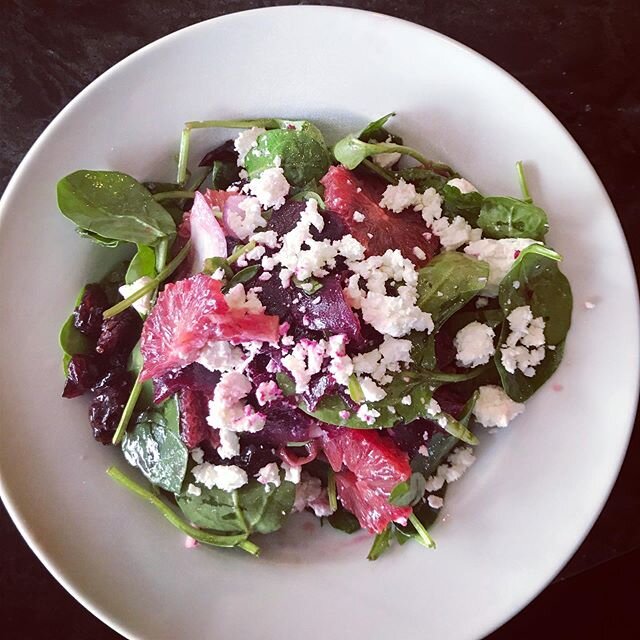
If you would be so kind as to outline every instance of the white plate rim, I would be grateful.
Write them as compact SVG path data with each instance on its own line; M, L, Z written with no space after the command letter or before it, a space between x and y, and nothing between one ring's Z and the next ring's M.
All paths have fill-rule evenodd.
M558 128L558 132L568 140L575 151L584 161L610 208L615 213L614 220L618 233L624 239L626 268L633 274L634 268L632 257L620 220L606 189L592 164L578 143L546 104L522 83L492 60L458 41L428 27L400 18L372 11L347 7L316 5L283 5L251 9L230 13L193 23L150 42L116 63L93 80L63 107L38 137L29 149L13 174L0 200L0 234L5 217L5 202L9 200L27 170L31 160L66 117L84 97L108 81L112 75L150 50L179 37L184 32L200 28L207 29L209 24L231 21L253 14L299 12L354 13L365 19L373 17L401 23L408 28L430 33L431 37L445 41L487 64L543 108L551 117ZM0 467L0 497L18 530L36 556L62 587L96 617L118 633L128 638L134 637L125 624L118 621L105 612L99 604L83 594L65 574L64 568L48 557L45 544L35 539L31 532L29 524L20 514L18 505L13 501ZM487 635L493 632L526 607L547 587L575 553L585 539L600 515L610 495L625 457L633 429L637 410L636 401L636 412L630 415L616 464L616 471L610 475L604 497L594 510L592 517L582 533L576 540L571 556L561 559L554 570L520 607L507 618L498 621L490 628L484 630ZM632 300L635 309L633 322L640 334L640 306L637 281L633 278ZM637 397L640 390L640 361L633 373L633 386Z

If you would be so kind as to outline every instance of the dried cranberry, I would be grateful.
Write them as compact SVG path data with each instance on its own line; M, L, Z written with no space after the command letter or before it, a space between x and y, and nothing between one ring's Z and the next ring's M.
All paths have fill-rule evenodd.
M93 389L95 394L89 408L89 418L95 439L104 444L110 444L126 403L129 397L132 385L131 374L125 370L110 371Z
M207 408L207 400L205 395L197 391L188 388L184 388L179 391L178 397L180 412L180 435L182 440L187 447L191 449L197 446L207 437L208 433L211 429L206 422Z
M82 333L90 337L97 338L100 333L102 322L102 315L108 304L107 296L101 285L96 283L86 285L82 298L80 302L73 312L74 320L74 326Z
M74 398L82 395L96 384L101 374L101 365L98 358L94 355L75 354L71 359L68 366L68 371L65 385L62 396L66 398Z
M96 348L96 351L100 354L108 355L119 354L129 354L139 338L142 326L141 316L131 307L118 314L104 320L102 324Z

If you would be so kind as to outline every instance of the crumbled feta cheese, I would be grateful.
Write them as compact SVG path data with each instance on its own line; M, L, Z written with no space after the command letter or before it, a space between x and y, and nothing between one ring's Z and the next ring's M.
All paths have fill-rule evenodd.
M285 473L284 480L290 482L294 484L299 484L301 479L301 466L295 465L291 465L286 462L282 462L281 467Z
M224 341L210 341L203 349L198 356L196 361L211 371L228 371L242 368L246 361L244 354L241 348L232 346L230 342Z
M282 364L292 375L296 384L296 392L301 393L306 390L313 375L320 372L324 358L326 354L326 347L324 341L318 341L303 339L295 345L291 353L282 358Z
M257 228L265 226L267 221L263 216L259 200L254 197L245 197L237 203L235 207L229 209L226 215L226 224L241 240L245 240L254 233Z
M426 445L421 445L418 449L418 453L423 456L425 457L429 457L429 453L428 448Z
M428 505L433 509L439 510L443 507L444 501L442 497L435 495L429 495L427 499Z
M440 490L445 483L456 482L475 461L475 457L473 451L470 447L457 447L448 457L445 463L441 464L437 469L435 474L427 479L426 484L426 491L433 492Z
M359 211L355 211L352 217L354 221L359 223L364 221L365 219L365 215Z
M420 211L423 219L428 226L432 227L435 221L441 218L442 214L442 198L433 187L429 187L424 193L419 195L416 201L414 208L415 211Z
M431 416L436 416L442 412L441 407L436 400L432 398L427 406L427 414ZM426 436L426 431L425 434Z
M223 374L214 390L213 398L209 403L209 413L207 420L209 425L220 430L227 429L237 432L256 432L263 429L265 422L264 415L255 411L250 405L246 405L243 401L252 389L251 383L242 373L232 371Z
M375 402L383 399L387 395L385 391L374 382L371 378L366 377L359 380L360 385L365 399L368 402Z
M272 208L276 210L280 208L285 203L285 199L290 190L290 186L284 175L284 170L280 167L274 167L263 170L259 177L252 179L245 187L246 190L253 194L264 208Z
M379 205L392 211L398 214L416 203L418 196L414 185L407 182L401 177L397 185L388 185L383 195Z
M238 155L237 162L238 166L244 166L244 160L247 154L252 148L257 146L257 139L261 134L266 132L266 129L258 127L253 127L251 128L240 132L234 141L234 147Z
M251 314L262 313L265 309L257 296L256 292L252 289L246 292L243 284L239 283L230 289L225 296L225 300L231 310L241 310Z
M500 283L508 272L521 251L537 241L523 238L507 239L484 239L473 241L463 249L465 253L489 264L490 269L489 278L483 294L492 297L497 295Z
M545 323L542 317L533 318L531 310L527 304L513 310L507 317L511 333L507 336L506 343L501 349L502 364L509 373L515 373L517 368L527 377L535 376L535 368L545 358L545 338L544 333Z
M434 327L430 313L424 312L416 305L417 295L414 287L399 286L397 296L389 296L373 292L369 292L367 296L362 300L361 307L364 321L372 326L383 335L389 335L393 337L401 337L413 331L425 331L430 334Z
M189 483L189 484L186 491L187 495L198 497L200 496L202 492L201 488L191 483Z
M454 339L454 345L457 351L456 356L457 361L461 366L468 367L475 367L487 363L491 357L495 352L495 348L493 340L495 336L494 330L487 325L477 322L473 322L458 331Z
M272 230L267 231L263 231L255 233L251 236L251 240L257 243L265 246L272 249L276 247L278 243L278 237L276 232Z
M255 393L257 402L262 406L263 406L281 397L282 393L276 382L272 380L269 381L261 382L258 386Z
M265 486L265 490L268 490L268 485L271 484L275 487L280 486L281 482L280 472L277 463L273 462L261 467L256 477L257 477L257 481Z
M332 514L333 510L329 505L327 490L322 487L320 479L312 476L306 473L302 474L301 482L296 487L294 506L294 511L302 511L308 507L312 509L316 517L326 517Z
M474 406L473 413L477 421L485 427L506 427L512 420L523 412L525 408L524 404L513 402L500 386L489 385L479 387L479 394L478 399Z
M412 399L410 395L405 395L401 400L401 404L409 406L412 404Z
M451 186L455 187L463 194L471 193L478 191L476 187L470 182L463 178L453 178L446 183Z
M201 448L197 447L191 451L191 459L198 464L202 463L204 459L204 452Z
M130 284L125 284L119 287L119 293L125 298L127 298L135 293L153 280L147 276L143 276ZM134 302L132 307L142 315L146 315L149 313L151 306L152 292L149 292Z
M378 411L369 407L365 404L361 404L356 413L357 417L364 422L369 425L374 425L375 421L380 415Z
M475 305L477 309L483 308L487 306L489 301L488 302L488 298L484 297L481 296L476 299Z
M470 241L479 240L481 234L481 230L472 228L463 217L457 216L452 220L444 216L433 222L432 227L433 232L437 235L444 250L447 251L454 250Z
M391 167L399 161L402 155L401 153L397 152L390 152L386 153L373 154L372 158L373 162L382 168L386 169Z
M420 248L420 247L416 246L412 249L413 254L420 260L424 261L427 257L425 252Z
M409 340L397 339L389 336L385 336L382 344L377 348L362 354L358 354L353 357L353 363L354 371L358 376L369 375L378 383L383 384L390 382L387 378L389 372L395 373L401 370L403 364L410 364L412 361L411 354L412 342Z
M224 428L219 428L219 435L220 443L217 449L217 453L223 460L230 459L240 454L240 443L238 435L234 431Z
M248 478L246 472L237 466L233 465L224 466L204 462L193 468L192 473L196 481L210 489L216 487L224 491L230 492L238 489L248 483Z

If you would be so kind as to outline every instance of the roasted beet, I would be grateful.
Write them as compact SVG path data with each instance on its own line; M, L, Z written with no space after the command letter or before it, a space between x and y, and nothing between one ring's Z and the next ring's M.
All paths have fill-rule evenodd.
M71 359L69 363L66 381L62 396L66 398L74 398L82 395L96 384L102 372L102 365L98 357L94 355L75 354Z
M129 307L122 312L114 316L105 319L102 324L96 348L97 353L108 356L124 354L128 355L134 347L140 336L142 325L141 318L133 308Z
M178 397L180 413L180 435L182 440L187 447L191 449L199 445L207 436L211 429L206 422L207 408L207 397L202 393L189 388L182 388L178 393Z
M245 442L264 442L276 446L280 446L292 441L297 442L307 440L312 427L316 425L317 421L301 411L289 405L287 401L284 399L275 401L260 410L266 413L266 422L264 428L256 434L248 434L244 436Z
M211 371L199 363L193 363L183 368L167 372L167 373L153 380L154 396L154 401L157 405L163 402L168 398L182 389L187 388L203 393L208 397L212 397L213 391L220 378L220 373Z
M313 376L310 382L308 388L302 395L302 397L310 411L314 411L317 405L324 396L328 394L332 394L338 392L338 386L333 376L325 372Z
M74 320L74 326L82 333L90 337L95 338L99 336L102 325L102 315L108 304L107 296L101 284L87 284L80 302L73 312Z
M214 149L208 152L202 159L199 164L200 167L211 167L215 161L218 161L237 164L237 153L234 146L234 141L230 139Z
M260 468L271 462L281 462L277 454L274 447L266 443L258 441L246 441L247 436L241 435L241 451L240 455L224 460L220 458L216 451L215 446L208 441L202 442L201 447L205 452L205 459L209 462L214 464L235 465L245 470L250 477L256 475Z
M130 373L123 369L108 372L108 374L93 387L94 395L89 408L89 418L95 439L104 444L110 444L127 401L132 387L132 377Z
M289 200L286 204L276 211L273 214L267 225L267 230L273 230L280 236L285 234L292 230L300 219L302 211L307 207L306 202L301 201ZM314 239L319 240L325 239L332 240L336 240L341 238L349 232L339 215L329 210L319 210L324 220L324 226L321 232L314 228L316 227L311 227L311 232Z

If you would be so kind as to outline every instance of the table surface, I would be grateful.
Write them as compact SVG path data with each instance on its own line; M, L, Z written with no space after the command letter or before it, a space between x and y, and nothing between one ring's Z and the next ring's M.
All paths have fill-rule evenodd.
M316 3L358 7L418 22L460 41L496 62L533 91L563 123L591 160L612 198L630 245L637 273L640 257L638 204L640 193L640 90L635 61L640 60L640 3L635 0L592 1L555 3L534 0L419 2L395 2L384 0ZM235 11L290 2L185 0L121 1L70 0L53 2L30 0L3 0L0 4L0 131L0 193L29 147L60 109L88 83L131 52L166 34L195 22ZM0 507L0 576L0 615L6 621L28 620L19 637L36 638L46 631L50 637L81 638L114 638L119 637L86 612L50 576L25 545L4 509ZM614 589L629 552L640 548L640 434L636 428L622 471L603 513L581 547L559 575L557 582L588 572L587 580L610 580ZM543 613L548 593L560 594L558 586L549 588L534 604L495 635L523 637L523 616ZM63 627L52 627L53 621L64 621ZM638 564L638 553L628 557Z

